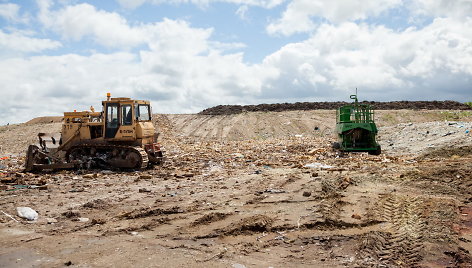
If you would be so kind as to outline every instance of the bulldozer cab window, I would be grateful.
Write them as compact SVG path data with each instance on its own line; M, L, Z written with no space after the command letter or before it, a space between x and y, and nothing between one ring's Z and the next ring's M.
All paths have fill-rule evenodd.
M141 104L137 106L136 113L137 120L142 121L147 121L151 120L150 113L150 109L149 105Z
M105 137L108 138L114 138L117 131L119 127L118 103L108 103L106 109L106 124Z
M131 105L123 105L121 106L122 112L122 125L132 125L132 112Z
M116 104L108 104L107 109L107 127L117 127L118 125L118 105Z

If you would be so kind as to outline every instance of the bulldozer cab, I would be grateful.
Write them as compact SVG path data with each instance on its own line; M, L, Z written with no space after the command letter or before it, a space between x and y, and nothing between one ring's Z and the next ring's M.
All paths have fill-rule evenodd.
M127 140L135 140L143 137L143 130L149 128L153 129L151 121L151 109L149 101L136 100L132 100L128 98L111 98L102 102L103 106L105 126L104 137L106 139L113 139L122 141Z

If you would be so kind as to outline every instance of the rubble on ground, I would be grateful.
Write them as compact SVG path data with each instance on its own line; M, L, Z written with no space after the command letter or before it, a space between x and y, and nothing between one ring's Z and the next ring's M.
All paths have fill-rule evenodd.
M341 153L330 148L334 138L327 127L332 121L323 121L320 113L301 114L307 118L319 116L309 127L303 128L291 112L277 117L282 124L253 130L264 125L249 126L239 139L223 138L225 129L233 126L234 117L218 117L222 131L205 136L185 128L185 117L157 115L156 123L161 133L159 138L167 157L165 165L141 171L74 170L35 174L21 172L25 156L21 153L30 141L28 134L43 128L57 128L60 123L9 126L0 136L20 132L13 140L1 139L3 157L0 187L0 234L5 258L20 255L17 265L26 264L31 256L26 249L34 249L36 265L61 266L68 263L80 266L105 266L118 263L124 266L145 266L151 263L167 266L227 267L233 265L249 267L429 267L439 266L466 267L470 261L472 234L471 150L470 121L427 121L429 113L424 115L421 123L397 122L408 117L393 118L391 123L381 123L379 139L384 153L376 157L365 153ZM17 207L28 207L40 214L34 222L18 217ZM207 118L197 122L201 128L212 128L211 122ZM294 127L284 135L274 133L288 126ZM258 114L246 120L263 121L263 116ZM261 136L251 136L256 130L269 134ZM274 115L268 114L265 118L270 121Z

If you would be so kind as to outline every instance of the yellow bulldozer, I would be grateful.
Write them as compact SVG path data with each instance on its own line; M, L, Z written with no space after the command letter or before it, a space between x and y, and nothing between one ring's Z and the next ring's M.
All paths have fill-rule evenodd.
M150 102L143 100L133 100L129 98L111 98L111 94L107 92L107 100L102 102L103 112L95 112L94 108L90 106L90 111L75 112L65 112L64 115L61 133L38 133L39 143L28 147L25 164L25 172L31 172L49 170L81 168L82 169L143 169L151 165L160 164L164 161L163 153L157 141L158 134L155 130L153 123Z

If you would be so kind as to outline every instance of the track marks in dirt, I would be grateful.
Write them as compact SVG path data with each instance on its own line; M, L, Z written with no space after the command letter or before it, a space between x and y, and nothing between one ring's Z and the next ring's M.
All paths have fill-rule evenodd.
M403 177L412 181L415 186L422 188L434 194L442 194L454 196L458 198L463 198L472 201L472 159L468 158L453 160L455 159L450 159L444 160L439 163L426 161L421 163L421 168L417 170L406 172Z
M422 207L423 201L421 198L413 198L395 195L386 195L381 202L382 204L381 220L391 224L390 233L384 235L385 243L378 254L383 262L409 267L417 265L422 258L423 254L422 249L423 251L424 234L426 230L425 218L423 214L424 210Z
M457 236L453 230L453 223L456 221L454 200L446 199L430 198L421 196L411 197L406 195L386 194L382 196L374 209L374 214L377 219L388 224L384 231L377 231L366 234L363 238L360 244L360 250L372 258L388 266L409 267L414 267L420 265L425 255L425 248L428 243L438 243L445 242L448 244L457 240Z
M256 233L261 233L266 231L270 231L271 226L275 220L270 217L265 215L257 214L249 217L245 217L235 222L228 221L226 226L222 228L215 229L208 234L200 236L197 236L197 238L211 238L221 236L229 236L246 235Z
M144 208L136 209L132 211L120 213L117 217L119 219L132 219L143 218L152 216L163 215L175 214L180 213L184 213L184 210L177 206L176 206L169 208L165 209L161 208Z
M148 219L144 221L136 222L125 222L127 223L119 222L115 222L105 227L105 229L101 235L104 236L117 235L125 233L148 231L153 230L157 227L169 222L171 220L167 217L162 217L160 218L156 218ZM92 227L95 224L91 224Z
M105 200L101 199L94 199L82 205L83 208L94 209L98 209L102 210L107 208L111 206L111 204Z
M195 226L207 224L217 221L223 220L224 219L230 215L234 214L232 213L213 212L211 212L195 220L191 225L191 226Z

